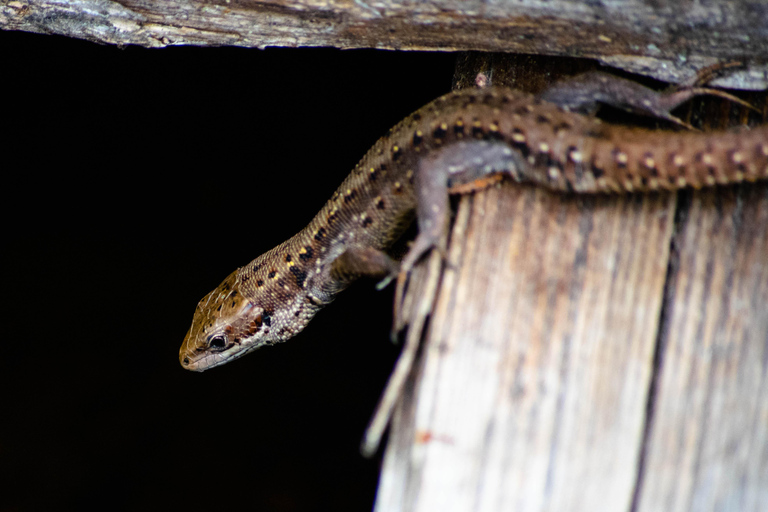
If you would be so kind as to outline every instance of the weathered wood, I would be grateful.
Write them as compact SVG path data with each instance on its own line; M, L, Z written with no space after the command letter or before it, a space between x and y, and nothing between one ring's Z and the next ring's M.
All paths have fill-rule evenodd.
M542 191L508 185L465 201L464 208L472 208L471 222L455 229L449 262L460 271L447 270L426 345L424 366L419 377L419 397L414 406L416 440L395 457L411 462L404 507L384 504L376 510L627 510L636 476L653 355L674 212L674 195L665 194L649 200L630 198L567 199Z
M729 83L754 88L768 87L768 71L764 60L768 52L768 5L757 0L733 0L718 2L695 2L623 0L608 3L561 0L508 0L492 2L438 0L411 2L392 0L361 1L271 0L260 1L242 0L8 0L0 3L0 29L65 35L110 44L161 47L171 45L228 45L263 48L269 46L330 46L342 48L373 48L411 50L475 50L598 58L610 65L677 83L692 75L694 70L722 60L738 59L752 64L752 69Z
M673 242L672 267L665 300L664 327L660 335L658 381L653 398L651 420L637 508L638 512L705 510L755 511L768 509L768 186L697 192L683 211Z
M620 197L569 197L527 187L506 185L461 199L443 277L425 341L423 357L395 414L375 511L495 511L764 510L768 508L766 427L768 352L768 186L761 184L732 189L681 193L686 200L678 208L676 194L655 194Z

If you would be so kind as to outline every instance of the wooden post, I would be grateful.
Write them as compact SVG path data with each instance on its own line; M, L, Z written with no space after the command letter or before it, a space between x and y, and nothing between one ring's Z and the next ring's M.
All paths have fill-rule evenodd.
M704 191L620 196L564 196L529 187L506 184L460 200L450 240L447 264L442 272L421 355L394 416L375 511L631 511L768 510L768 254L768 186L764 183ZM418 296L417 285L408 291Z

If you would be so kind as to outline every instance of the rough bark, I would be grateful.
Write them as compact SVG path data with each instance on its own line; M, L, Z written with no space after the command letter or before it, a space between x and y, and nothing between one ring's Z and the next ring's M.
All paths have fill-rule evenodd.
M263 48L269 46L331 46L341 48L372 48L410 50L474 50L598 58L606 64L677 83L692 75L693 70L720 61L736 59L749 63L750 69L728 81L730 87L766 88L768 72L768 5L758 0L736 0L716 2L696 2L625 0L605 2L557 0L548 2L533 0L491 2L443 0L411 2L392 1L242 0L5 0L0 3L0 28L63 35L109 44L160 47L171 45L228 45Z

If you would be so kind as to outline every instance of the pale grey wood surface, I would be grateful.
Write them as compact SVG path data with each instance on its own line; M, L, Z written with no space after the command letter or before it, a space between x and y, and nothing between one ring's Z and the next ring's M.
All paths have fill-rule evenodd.
M320 1L314 0L11 0L0 3L0 29L64 35L109 44L160 47L171 45L239 46L263 48L269 46L320 46L414 50L473 50L600 58L610 65L677 83L693 74L692 70L725 60L738 59L751 66L738 80L743 86L765 89L768 79L765 57L768 53L768 4L759 0L736 0L704 2L625 0L597 2L586 0L521 0L473 1L437 0L410 2L391 0Z
M658 376L648 437L638 511L736 510L747 511L768 510L768 186L719 190L694 193L673 241L675 251L666 300L664 328L660 334Z

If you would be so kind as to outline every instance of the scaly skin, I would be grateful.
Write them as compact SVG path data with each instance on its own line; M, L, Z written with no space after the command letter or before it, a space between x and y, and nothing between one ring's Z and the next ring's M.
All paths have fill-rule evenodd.
M487 177L505 173L517 181L526 181L559 191L582 193L627 192L707 186L768 178L768 125L736 133L669 132L613 126L510 89L493 88L455 92L436 99L398 124L366 154L315 218L298 234L229 275L221 285L200 301L179 355L183 368L200 371L229 362L259 347L285 341L303 329L314 315L361 274L388 274L393 267L386 258L377 256L397 239L418 209L420 234L404 262L402 271L408 271L421 255L432 247L447 223L447 191L464 192L491 181Z

